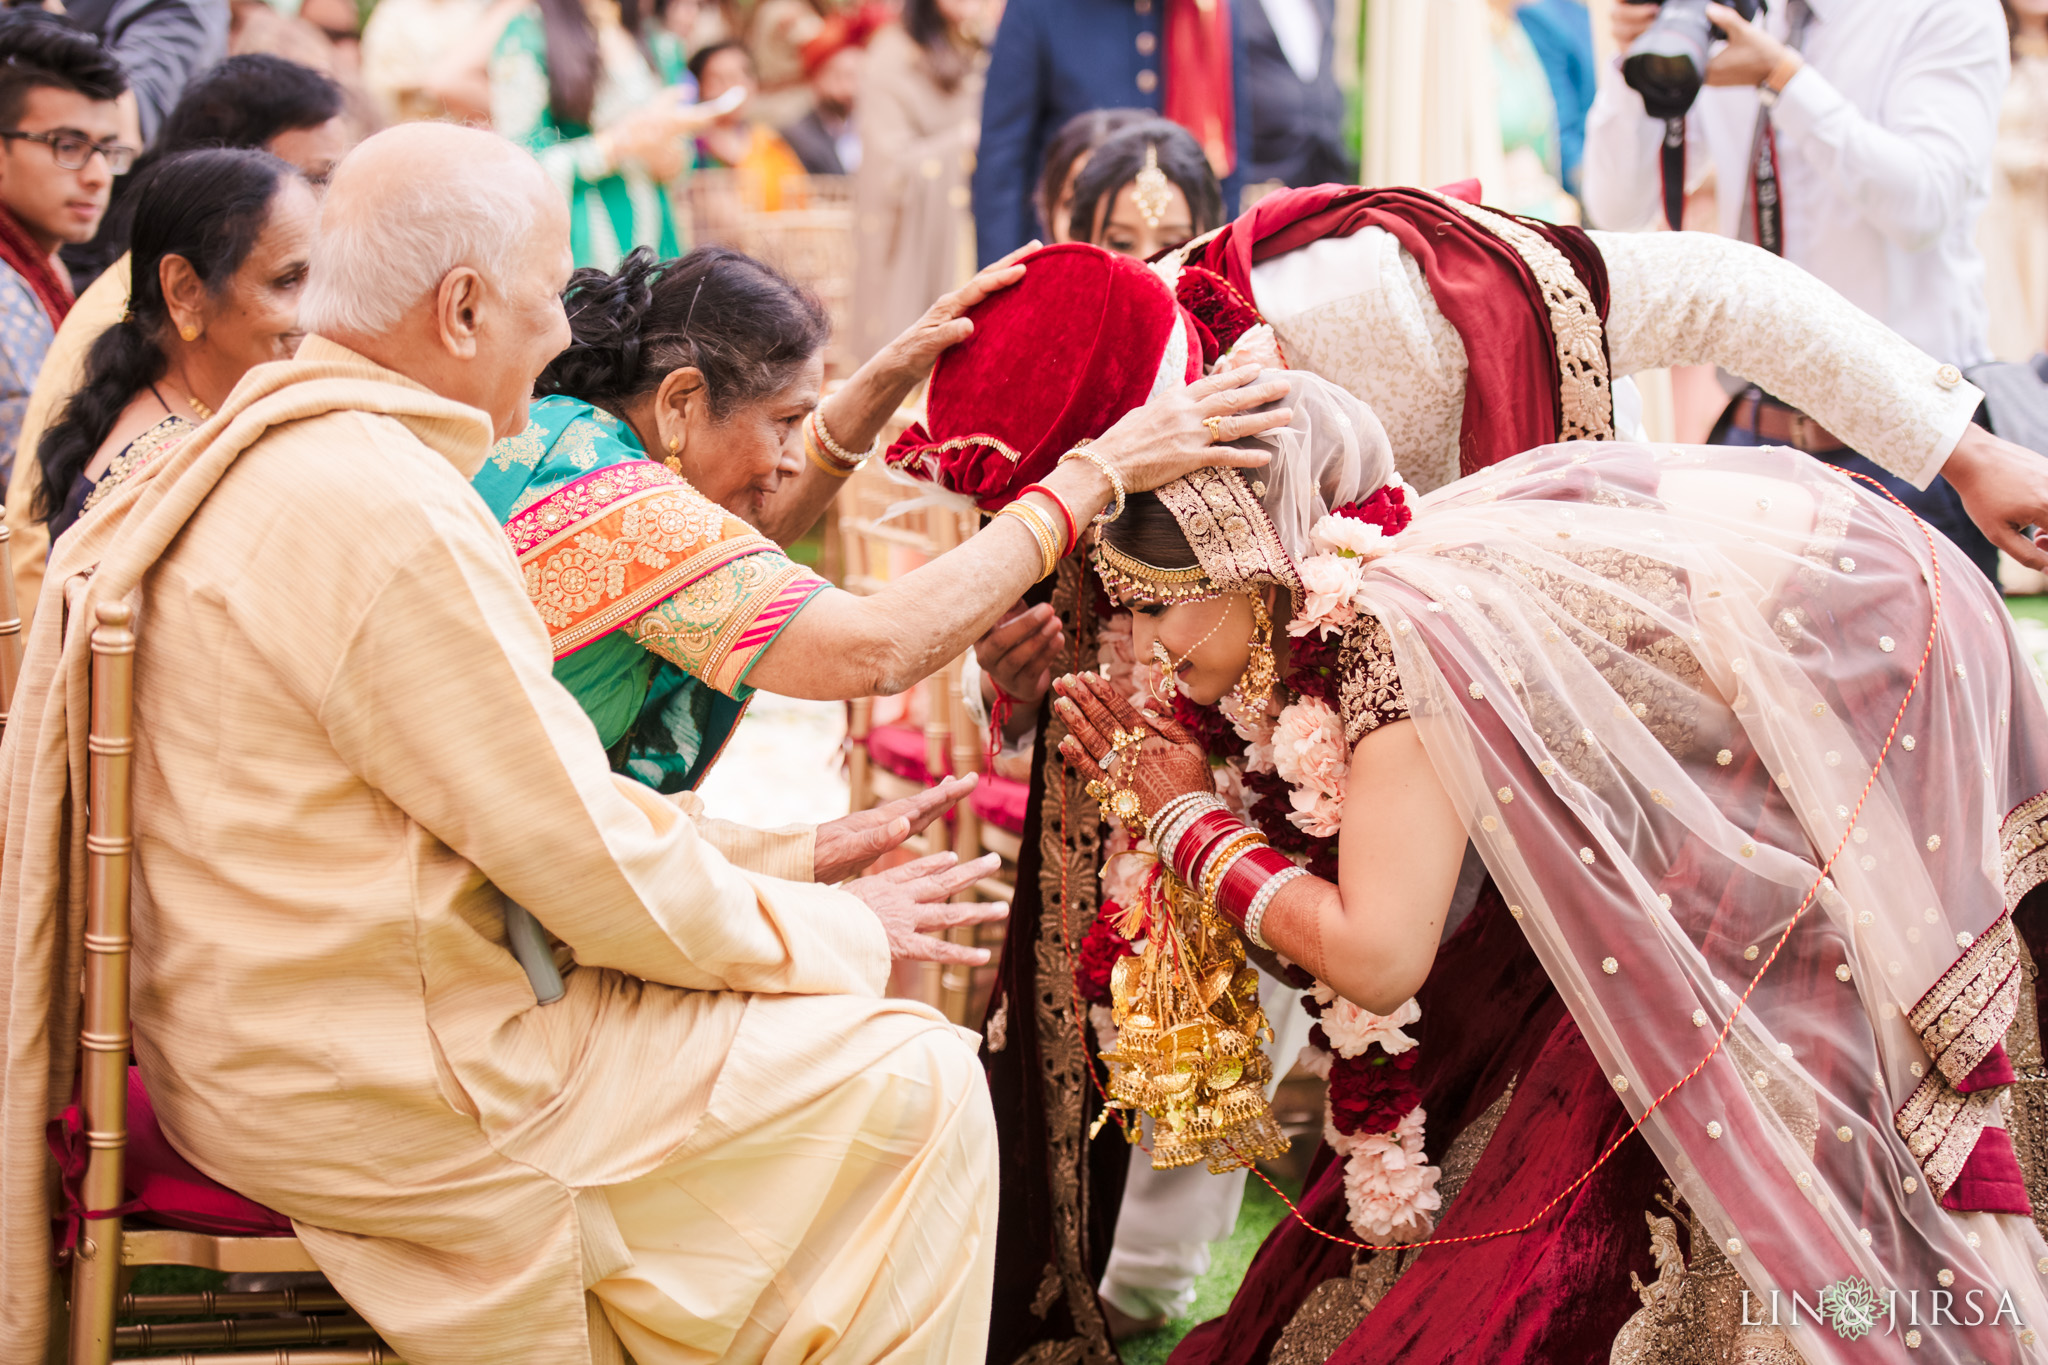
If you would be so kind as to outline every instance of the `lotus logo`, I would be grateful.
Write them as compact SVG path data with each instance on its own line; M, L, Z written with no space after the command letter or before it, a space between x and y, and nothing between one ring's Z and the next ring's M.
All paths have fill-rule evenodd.
M1837 1281L1822 1290L1816 1305L1825 1321L1842 1337L1853 1341L1870 1332L1889 1311L1888 1295L1860 1277L1851 1277Z

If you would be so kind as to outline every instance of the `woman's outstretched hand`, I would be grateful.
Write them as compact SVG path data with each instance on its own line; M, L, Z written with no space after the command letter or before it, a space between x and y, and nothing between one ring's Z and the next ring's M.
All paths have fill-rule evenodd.
M1116 467L1128 492L1149 491L1203 467L1258 467L1270 461L1267 451L1234 448L1224 443L1242 440L1290 424L1291 409L1253 411L1286 397L1290 387L1284 379L1261 380L1258 366L1247 366L1203 377L1185 388L1175 389L1128 413L1086 449Z
M1034 240L977 273L965 284L940 298L914 323L891 342L871 362L906 389L927 378L941 353L973 336L974 323L963 315L989 296L1020 281L1027 271L1021 259L1040 247Z
M1059 750L1068 763L1090 781L1132 789L1139 799L1141 825L1172 799L1187 793L1214 791L1207 755L1186 729L1170 719L1151 712L1140 713L1099 673L1069 674L1054 682L1055 710L1071 731L1061 742ZM1110 761L1118 732L1142 734L1135 757L1125 756L1119 763Z

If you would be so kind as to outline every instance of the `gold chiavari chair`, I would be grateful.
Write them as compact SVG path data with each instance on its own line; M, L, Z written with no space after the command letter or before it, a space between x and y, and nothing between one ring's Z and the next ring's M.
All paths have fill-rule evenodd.
M920 754L907 726L879 727L874 724L874 697L851 702L848 731L850 808L855 811L917 793L944 774L982 771L982 730L966 710L962 694L963 655L923 682L925 711ZM893 480L876 461L852 476L837 500L844 590L872 594L893 577L960 544L980 527L978 513L932 504L891 516L892 510L918 496L918 490ZM964 861L995 851L1004 859L1004 869L963 894L972 899L1008 901L1012 896L1018 837L983 820L973 799L955 806L950 828L935 822L914 846L921 852L953 851ZM931 968L936 980L933 1002L953 1021L973 1024L993 982L993 968L980 969L980 976L962 967ZM994 947L1002 931L992 927L954 931L959 941Z
M4 507L0 507L0 581L0 616L0 738L4 738L6 723L22 662L22 625L11 562L11 534L4 522Z
M130 906L133 869L133 669L136 638L132 607L103 602L93 628L88 781L87 888L79 1101L88 1154L77 1196L83 1213L67 1287L58 1277L52 1337L53 1360L69 1365L106 1365L117 1349L140 1365L396 1365L399 1359L330 1287L260 1292L128 1293L137 1267L186 1266L231 1273L278 1274L317 1272L318 1267L295 1236L223 1236L148 1225L124 1218L130 1055ZM177 1354L133 1356L159 1347ZM201 1321L154 1321L197 1316ZM143 1321L117 1326L122 1316Z
M849 349L855 244L851 176L787 176L777 187L764 186L748 174L726 168L694 171L683 191L683 211L694 245L726 245L767 262L815 294L833 319L833 339L828 350L828 375L842 378L856 369L859 359ZM779 206L771 211L763 206L770 200Z

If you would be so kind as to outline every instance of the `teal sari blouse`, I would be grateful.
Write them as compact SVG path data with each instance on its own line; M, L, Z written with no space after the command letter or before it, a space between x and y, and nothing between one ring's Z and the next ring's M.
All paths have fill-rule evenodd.
M617 769L662 793L696 787L735 727L753 690L744 681L753 664L825 582L788 559L775 544L709 501L664 465L649 459L628 424L584 401L555 394L532 403L529 427L497 444L472 483L513 541L533 601L550 631L556 654L555 675L590 716Z

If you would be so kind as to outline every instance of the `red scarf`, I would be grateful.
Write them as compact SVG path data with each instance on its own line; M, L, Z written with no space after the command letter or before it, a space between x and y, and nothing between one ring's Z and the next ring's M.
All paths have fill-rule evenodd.
M1219 178L1228 176L1237 165L1233 71L1229 0L1165 0L1165 116L1190 131L1200 143Z
M61 324L74 300L72 291L55 266L52 256L41 251L12 212L0 205L0 259L29 285L50 318L53 329Z
M1344 237L1370 226L1387 230L1419 263L1437 304L1464 341L1469 367L1460 443L1461 472L1468 474L1517 453L1560 439L1560 371L1548 308L1529 268L1510 245L1444 204L1444 196L1476 203L1478 182L1464 181L1435 192L1412 188L1365 188L1331 185L1279 192L1261 200L1191 256L1179 291L1185 304L1201 312L1189 297L1203 288L1199 272L1211 272L1245 301L1251 299L1251 266L1326 237ZM1603 259L1583 231L1520 219L1562 251L1586 287L1604 324L1608 312L1609 290Z

